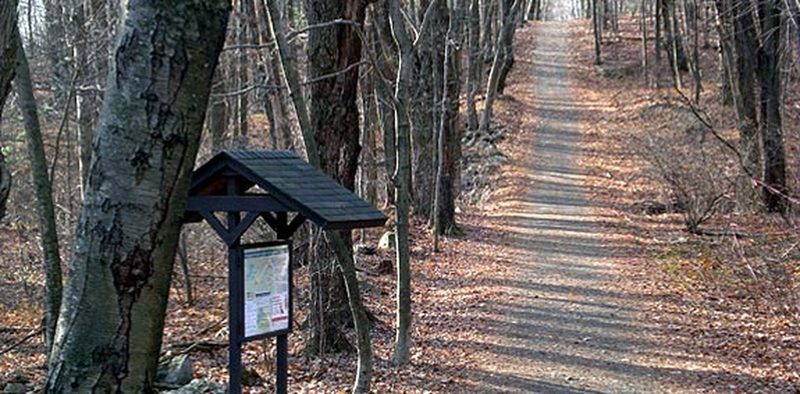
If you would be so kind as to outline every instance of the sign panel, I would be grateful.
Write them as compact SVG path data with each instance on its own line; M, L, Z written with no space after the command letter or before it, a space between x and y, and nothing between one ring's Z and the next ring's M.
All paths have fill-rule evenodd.
M290 249L288 243L273 244L268 244L244 246L244 333L245 339L255 339L252 337L265 337L287 332L290 327L291 305L290 301L291 283Z

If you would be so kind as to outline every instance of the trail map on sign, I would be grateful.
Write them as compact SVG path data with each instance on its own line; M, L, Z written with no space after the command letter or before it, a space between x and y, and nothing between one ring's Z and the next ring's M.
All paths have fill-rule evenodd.
M245 337L249 337L287 329L289 321L289 249L287 244L247 249L244 250Z

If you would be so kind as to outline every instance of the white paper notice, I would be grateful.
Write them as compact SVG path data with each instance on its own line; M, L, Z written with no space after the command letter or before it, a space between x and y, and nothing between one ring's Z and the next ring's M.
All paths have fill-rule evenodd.
M245 249L244 254L244 267L245 337L250 337L287 329L289 320L289 253L288 244Z

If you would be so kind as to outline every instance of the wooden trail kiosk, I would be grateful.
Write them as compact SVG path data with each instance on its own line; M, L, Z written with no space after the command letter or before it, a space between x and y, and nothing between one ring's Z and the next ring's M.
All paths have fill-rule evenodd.
M218 154L193 172L185 216L186 223L205 221L216 231L228 248L229 394L241 393L241 345L246 342L267 337L276 336L277 360L276 393L286 393L288 373L288 334L292 329L292 300L291 237L307 218L322 229L349 230L359 228L382 226L388 218L384 214L290 151L226 151ZM277 241L250 245L241 245L240 238L258 218L262 218L275 232ZM226 224L217 218L216 212L226 213ZM249 191L256 186L261 189L257 194Z

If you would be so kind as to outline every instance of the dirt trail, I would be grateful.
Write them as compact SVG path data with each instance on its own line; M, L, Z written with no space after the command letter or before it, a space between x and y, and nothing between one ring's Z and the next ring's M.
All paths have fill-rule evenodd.
M575 66L570 56L569 22L540 22L519 31L518 41L536 41L535 50L518 49L512 85L507 93L519 112L537 115L517 117L523 141L530 141L533 147L521 172L526 192L503 201L501 216L506 225L505 242L512 250L506 258L515 271L513 280L499 274L496 283L499 295L489 308L491 318L486 321L484 348L489 358L476 377L479 391L516 392L581 393L675 392L675 388L662 386L666 376L682 373L659 365L657 359L671 352L649 339L647 332L656 329L641 318L643 308L620 282L618 259L628 246L603 230L603 222L614 219L599 212L587 196L586 173L580 166L582 131L582 112L598 109L593 103L579 101L572 95L569 68Z

